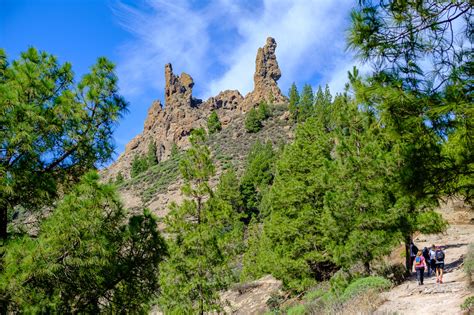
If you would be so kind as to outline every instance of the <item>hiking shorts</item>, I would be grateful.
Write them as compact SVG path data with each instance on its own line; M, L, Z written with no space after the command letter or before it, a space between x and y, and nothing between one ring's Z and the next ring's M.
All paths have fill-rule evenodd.
M442 263L436 263L436 269L439 269L444 270L444 262L440 262Z

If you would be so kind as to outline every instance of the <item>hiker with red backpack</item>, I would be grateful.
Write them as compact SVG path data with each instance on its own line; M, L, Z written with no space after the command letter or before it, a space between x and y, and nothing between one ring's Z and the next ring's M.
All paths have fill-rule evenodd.
M421 250L419 250L416 255L414 261L414 267L416 272L417 282L418 280L418 285L423 285L424 275L424 271L427 267L425 258L424 258Z
M441 247L442 246L437 246L436 249L435 254L436 276L437 280L436 282L441 284L442 283L444 267L445 254Z

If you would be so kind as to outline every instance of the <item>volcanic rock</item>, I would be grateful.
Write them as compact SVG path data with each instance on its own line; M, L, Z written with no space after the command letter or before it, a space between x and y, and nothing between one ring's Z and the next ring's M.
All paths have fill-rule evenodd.
M277 45L275 39L271 37L268 37L263 48L259 48L256 57L256 70L254 76L254 90L246 95L243 106L245 111L246 111L255 106L262 100L269 102L280 103L286 102L287 98L283 96L276 82L281 78L281 72L278 65L275 52Z
M281 75L275 55L276 43L274 39L269 37L264 47L258 49L256 60L256 71L254 75L254 90L244 98L237 90L226 90L204 102L193 97L194 82L190 74L175 75L171 64L166 64L164 69L165 81L165 106L158 100L153 102L148 111L148 115L145 121L143 132L138 135L127 144L124 152L119 157L103 174L106 180L115 178L120 171L125 178L130 177L130 168L134 157L143 155L147 153L150 142L154 142L157 149L156 155L159 161L167 159L171 154L172 146L176 145L180 148L186 148L189 144L188 137L192 130L207 126L207 118L212 111L216 111L223 127L227 127L229 123L263 100L268 102L281 103L287 101L278 87L277 82Z

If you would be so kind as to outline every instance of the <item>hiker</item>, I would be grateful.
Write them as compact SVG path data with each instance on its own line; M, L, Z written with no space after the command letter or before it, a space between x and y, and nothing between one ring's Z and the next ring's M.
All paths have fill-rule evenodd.
M440 245L436 247L435 256L436 274L437 280L436 282L441 284L444 282L442 281L443 277L444 265L445 254Z
M425 271L427 272L428 278L431 274L431 270L430 259L429 249L426 247L424 247L422 251L422 254L425 260L427 267L427 269Z
M436 246L433 244L431 248L430 247L429 256L430 257L429 262L430 268L432 273L436 274L436 261L435 257L436 251Z
M414 243L412 239L410 242L410 248L409 246L410 252L410 260L409 270L412 270L414 261L417 254L418 250L417 246Z
M424 275L424 271L426 267L427 267L425 258L423 256L422 251L418 251L415 257L414 262L414 267L416 272L416 276L418 281L418 285L423 285Z

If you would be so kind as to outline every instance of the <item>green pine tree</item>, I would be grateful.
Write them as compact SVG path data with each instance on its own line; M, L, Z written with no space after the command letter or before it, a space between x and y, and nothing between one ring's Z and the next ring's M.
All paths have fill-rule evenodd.
M314 96L313 91L311 85L307 84L305 84L301 93L298 105L298 118L300 122L303 122L309 117L313 114L313 110Z
M161 279L162 293L159 304L166 313L203 313L221 309L218 292L226 287L233 278L232 267L235 256L239 249L238 243L242 236L242 229L239 215L227 201L217 197L209 186L209 182L215 171L209 149L204 145L205 130L199 129L194 131L190 139L192 145L181 162L180 168L185 182L182 191L188 199L179 205L175 204L171 205L171 211L166 218L167 231L172 237L170 244L170 257L164 265Z
M321 87L319 86L316 94L314 100L314 115L318 121L320 121L324 127L328 131L334 127L328 125L331 120L331 116L332 114L330 110L332 101L332 96L327 85L326 86L324 92L323 92Z
M295 122L298 121L299 105L299 94L295 83L293 81L293 83L290 88L289 93L289 110L291 117Z
M258 117L261 121L263 121L267 119L271 116L271 112L269 106L265 101L261 101L257 107Z
M207 125L209 134L213 134L217 132L221 131L222 128L221 123L218 116L216 111L212 111L209 117L208 116Z
M252 146L246 161L245 169L240 182L240 189L245 209L246 221L249 222L252 216L258 215L260 202L264 193L272 183L274 174L274 163L277 158L270 141L264 144L258 141Z
M115 182L116 185L121 185L124 181L125 179L123 175L122 171L119 171L116 177Z
M167 254L166 245L157 228L157 220L147 211L142 215L132 216L126 224L126 213L113 186L99 183L99 176L93 172L85 175L77 186L59 202L55 210L42 224L37 239L24 236L11 239L5 248L0 277L0 297L9 307L3 311L31 313L114 313L145 312L149 310L149 303L159 294L159 264Z
M248 133L255 133L261 130L263 126L262 123L261 119L257 111L253 108L246 114L245 121L245 128Z
M149 165L148 164L148 156L142 156L136 155L132 161L131 169L130 172L130 176L133 178L144 172L148 169Z
M148 168L158 164L157 149L156 144L154 141L150 141L149 145L148 146L147 159L147 163L146 163Z
M429 0L421 2L391 1L360 2L351 15L352 23L349 38L349 47L353 49L364 63L376 61L378 65L373 74L358 90L359 100L375 109L383 119L382 123L389 126L393 135L402 138L413 159L412 163L415 168L407 171L414 175L410 183L418 196L432 196L435 201L439 196L452 195L463 196L468 202L472 199L474 183L472 172L474 165L472 104L474 101L472 91L473 80L472 49L469 45L452 45L453 42L473 42L469 37L473 30L473 24L469 22L472 15L472 4L465 1L440 1ZM453 29L454 25L465 31L458 33L445 31ZM398 27L391 27L395 22Z
M171 158L174 158L178 156L179 154L179 148L176 143L173 142L171 149Z
M33 211L53 202L58 194L58 189L65 190L89 169L108 161L113 153L112 132L118 119L126 110L127 104L118 93L117 80L112 62L100 57L90 71L76 85L70 63L59 64L55 57L45 52L38 52L34 47L21 54L18 59L8 64L5 52L0 50L0 139L2 145L0 164L0 239L7 238L8 213L21 206Z

